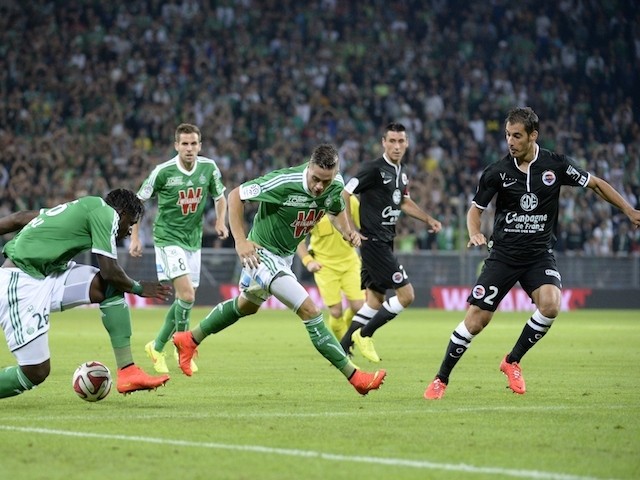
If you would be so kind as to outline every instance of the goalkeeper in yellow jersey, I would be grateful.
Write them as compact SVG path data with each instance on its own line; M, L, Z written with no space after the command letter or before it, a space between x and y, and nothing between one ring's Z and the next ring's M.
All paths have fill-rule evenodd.
M333 227L326 215L312 229L309 236L309 245L302 241L297 248L297 254L308 271L314 274L314 279L324 303L329 307L329 326L339 341L346 332L354 315L363 305L365 298L365 292L361 287L361 260L356 249L343 239L342 235ZM350 196L350 208L355 225L360 229L359 214L359 202L355 196ZM343 293L348 302L348 308L343 311Z

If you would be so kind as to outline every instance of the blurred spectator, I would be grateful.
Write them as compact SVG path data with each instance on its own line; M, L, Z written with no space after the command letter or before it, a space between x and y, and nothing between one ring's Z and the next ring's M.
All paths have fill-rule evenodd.
M405 161L416 183L423 183L418 204L427 210L442 211L454 200L465 206L452 212L451 226L459 226L480 170L505 154L503 115L512 106L529 104L544 118L542 139L559 153L572 152L583 167L610 182L635 206L640 195L640 43L640 10L629 0L541 3L529 0L516 3L422 0L350 2L229 0L224 2L133 0L125 3L77 1L66 4L44 0L25 2L7 0L0 5L0 203L1 209L35 208L76 198L82 192L101 195L115 186L136 189L149 169L169 154L166 146L178 121L201 124L204 138L212 138L218 150L203 144L203 151L217 161L229 188L266 171L301 161L318 141L331 141L340 148L343 175L349 179L361 161L380 155L377 131L391 120L405 121L412 144ZM567 251L569 225L581 225L584 239L592 238L600 219L590 210L596 199L585 192L564 193L558 235ZM407 227L421 248L448 248L449 242L435 241L408 221ZM612 225L621 223L617 213Z
M625 222L621 222L616 233L615 234L612 239L612 253L616 256L622 256L620 257L628 256L632 252L633 246L633 238L629 231L629 225Z

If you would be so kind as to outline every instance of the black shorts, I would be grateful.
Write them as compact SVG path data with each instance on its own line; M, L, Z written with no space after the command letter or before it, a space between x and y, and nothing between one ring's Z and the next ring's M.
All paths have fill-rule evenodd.
M367 288L383 294L390 289L396 289L410 283L407 275L402 265L400 265L393 251L393 242L386 242L371 238L363 241L360 248L360 252L362 260L361 281L361 288Z
M482 270L467 300L469 304L475 305L484 310L495 311L502 300L515 284L519 282L524 291L531 297L533 291L543 285L552 284L562 289L561 277L558 271L553 253L549 252L537 257L530 262L517 264L506 262L491 254L485 261Z

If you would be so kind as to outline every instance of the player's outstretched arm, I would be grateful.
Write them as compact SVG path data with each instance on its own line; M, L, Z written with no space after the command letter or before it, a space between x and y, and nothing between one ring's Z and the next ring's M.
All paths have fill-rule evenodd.
M168 284L162 284L156 281L146 281L138 282L131 278L126 273L118 263L117 260L103 255L96 255L101 277L107 282L120 291L131 293L144 297L157 298L163 300L168 298L171 288Z
M484 235L481 231L481 216L483 211L474 204L469 209L467 215L467 227L469 236L469 240L467 244L467 248L474 246L484 245L487 243Z
M620 193L607 182L601 178L591 175L589 182L587 187L592 189L595 193L610 204L615 206L625 214L636 228L640 227L640 210L634 209L620 194Z
M230 192L228 199L229 221L230 230L235 242L236 251L240 259L244 266L251 268L257 267L261 261L256 251L256 245L247 239L247 233L244 218L244 203L240 196L240 191L238 186Z
M358 231L354 230L350 221L349 220L349 216L346 209L334 216L330 214L329 219L334 227L335 227L342 236L344 240L348 242L355 247L359 247L363 238Z
M26 210L13 213L0 219L0 235L17 231L21 229L34 218L40 213L36 210Z

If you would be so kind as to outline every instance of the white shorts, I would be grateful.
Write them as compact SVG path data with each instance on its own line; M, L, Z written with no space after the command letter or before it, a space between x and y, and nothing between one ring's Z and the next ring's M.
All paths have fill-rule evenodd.
M4 332L9 349L18 360L19 365L27 365L41 363L50 357L47 337L51 313L69 309L79 305L91 303L90 296L90 288L91 282L99 270L93 266L76 264L70 261L70 269L41 279L34 278L17 268L0 268L0 324Z
M187 274L190 274L191 281L194 288L198 287L200 282L201 260L201 250L191 251L187 251L178 246L166 246L162 247L155 247L157 277L160 282L168 281Z
M298 282L297 278L291 269L293 256L282 257L270 252L263 248L258 248L257 253L262 261L256 269L243 267L239 284L239 288L244 298L256 305L261 305L273 294L271 290L271 284L276 277L285 275L293 278L297 284ZM277 295L278 299L290 308L296 311L309 294L300 285L300 289L294 288L290 289L285 294Z

